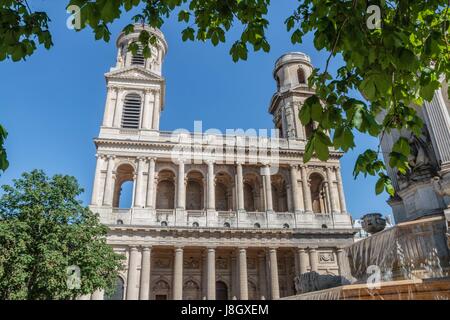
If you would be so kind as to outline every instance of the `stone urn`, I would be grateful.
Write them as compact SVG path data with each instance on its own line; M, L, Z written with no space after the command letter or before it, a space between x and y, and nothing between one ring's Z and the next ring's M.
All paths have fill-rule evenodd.
M385 229L386 225L386 221L382 216L380 213L370 213L365 215L361 218L362 222L361 223L363 230L370 234L378 233L379 232Z

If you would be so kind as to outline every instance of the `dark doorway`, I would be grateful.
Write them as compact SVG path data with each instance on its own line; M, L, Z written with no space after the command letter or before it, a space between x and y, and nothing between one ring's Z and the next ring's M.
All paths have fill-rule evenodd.
M216 284L216 300L228 300L228 288L226 284L225 283L221 281L217 281Z

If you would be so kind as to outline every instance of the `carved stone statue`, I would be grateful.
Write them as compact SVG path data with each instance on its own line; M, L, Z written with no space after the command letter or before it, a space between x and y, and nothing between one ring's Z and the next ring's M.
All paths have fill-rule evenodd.
M419 138L412 134L408 140L410 145L411 153L408 157L409 170L404 174L398 174L398 179L401 184L408 184L411 182L427 180L431 177L436 175L436 170L435 161L433 157L433 153L431 149L431 140L426 129L424 129L422 134Z
M432 178L432 179L434 190L437 194L443 197L450 197L450 179L442 179L441 177L437 176L436 176ZM448 208L450 208L450 203L449 201Z

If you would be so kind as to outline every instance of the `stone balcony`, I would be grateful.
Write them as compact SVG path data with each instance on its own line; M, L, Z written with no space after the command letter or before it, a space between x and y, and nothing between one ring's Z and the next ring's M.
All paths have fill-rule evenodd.
M101 223L108 225L116 225L120 224L134 226L162 227L160 226L175 227L225 228L241 229L248 229L250 228L261 229L347 229L352 228L351 216L347 214L324 214L297 212L299 213L287 212L274 212L266 211L262 212L230 211L191 210L167 209L145 209L139 208L123 209L91 206L92 211L99 214Z

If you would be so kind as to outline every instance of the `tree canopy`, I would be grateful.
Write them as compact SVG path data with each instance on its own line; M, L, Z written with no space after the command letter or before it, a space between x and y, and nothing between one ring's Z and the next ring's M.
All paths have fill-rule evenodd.
M414 107L431 100L435 91L441 87L441 77L448 81L450 76L449 15L450 0L429 0L425 1L409 0L299 0L297 9L286 17L285 23L293 44L301 43L306 34L312 33L316 50L327 50L330 54L324 70L316 69L309 80L310 85L315 87L317 93L306 101L298 115L305 126L313 121L318 124L307 144L304 160L308 161L314 156L322 160L328 159L330 146L345 152L355 147L354 130L376 137L397 129L405 129L420 136L423 124ZM226 34L233 27L241 27L241 36L230 46L230 55L234 61L247 60L249 49L269 51L270 45L266 36L270 0L69 0L68 7L72 8L79 19L78 30L91 27L97 39L110 40L109 26L125 12L138 7L140 12L132 20L160 28L171 14L177 14L179 22L186 25L181 36L183 41L208 41L215 45L226 41ZM42 12L32 12L24 1L3 0L1 9L0 36L0 60L7 58L17 61L31 55L38 44L49 48L52 44L48 26L48 16ZM381 193L384 189L393 196L394 192L379 150L368 149L358 157L354 170L355 177L361 174L379 175L376 192ZM389 155L389 165L402 173L407 172L410 147L405 138L399 138ZM151 55L150 46L157 40L144 29L139 37L145 56ZM328 67L331 59L337 55L342 56L344 62L335 75L330 74ZM367 8L379 8L380 21L375 21L375 27L370 27L368 22L373 19L373 12ZM351 93L355 90L361 91L366 100L356 99ZM124 28L124 32L131 32L134 26L130 24ZM132 44L132 51L137 50L137 45Z
M3 194L0 198L0 300L21 299L33 300L50 299L73 299L81 295L91 293L98 289L105 288L109 293L113 290L121 263L122 256L115 253L106 242L107 227L99 223L98 217L76 199L82 191L74 177L59 175L49 178L41 171L35 170L29 173L24 173L20 179L14 180L13 186L3 186ZM67 282L75 269L79 270L79 282Z

